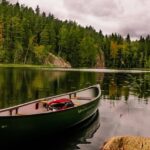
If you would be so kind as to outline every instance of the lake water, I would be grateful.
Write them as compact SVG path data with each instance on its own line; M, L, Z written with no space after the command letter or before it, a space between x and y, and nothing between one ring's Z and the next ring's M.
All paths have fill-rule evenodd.
M98 150L99 148L107 138L117 135L133 135L150 136L150 118L149 120L150 112L150 71L146 71L118 70L90 70L86 69L78 71L78 70L65 71L61 70L53 70L46 68L41 69L35 68L0 68L0 109L4 108L29 101L39 98L71 91L86 87L95 84L99 83L101 86L102 94L99 106L99 110L94 119L86 122L79 127L70 131L64 135L59 136L59 141L57 138L57 143L49 141L50 147L49 149L73 150L77 149L86 150Z

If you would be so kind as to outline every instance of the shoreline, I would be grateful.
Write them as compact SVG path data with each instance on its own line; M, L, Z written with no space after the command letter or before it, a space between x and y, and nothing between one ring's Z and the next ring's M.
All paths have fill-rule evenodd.
M56 67L53 65L52 64L48 65L43 65L27 64L0 64L0 68L6 67L21 68L34 68L49 69L56 71L76 71L91 72L98 72L113 73L111 72L116 73L150 73L150 69L148 68L131 68L129 69L130 68L123 69L125 68L120 69L119 67L119 69L115 68L74 68L60 67Z

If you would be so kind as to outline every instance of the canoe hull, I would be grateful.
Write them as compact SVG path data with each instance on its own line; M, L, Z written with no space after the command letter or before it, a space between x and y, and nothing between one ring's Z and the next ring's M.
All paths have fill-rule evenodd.
M95 101L91 104L84 106L79 107L77 108L69 109L66 111L57 112L55 113L41 114L29 116L12 117L6 118L1 119L1 130L4 131L19 131L32 130L30 131L36 130L52 132L54 132L66 129L79 123L83 121L91 116L96 112L98 104L98 101L99 100Z
M30 115L22 116L5 116L0 118L0 129L1 135L3 132L6 136L6 133L10 134L11 133L23 133L27 134L31 132L38 132L42 133L47 132L50 134L62 131L67 129L78 124L83 121L90 117L97 111L100 97L99 96L90 102L80 106L76 106L72 108L65 110L54 112ZM97 90L96 93L98 92Z

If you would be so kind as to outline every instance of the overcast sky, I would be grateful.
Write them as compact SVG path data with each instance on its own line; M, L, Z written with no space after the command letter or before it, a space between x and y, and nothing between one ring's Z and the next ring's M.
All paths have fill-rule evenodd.
M75 21L83 26L88 26L90 25L96 29L96 31L102 30L103 34L119 33L123 36L125 36L129 33L132 38L135 38L141 36L139 35L145 36L150 33L150 0L18 0L19 3L29 6L33 7L34 10L38 4L42 12L43 11L47 13L51 13L57 18L58 18L62 20L71 20Z

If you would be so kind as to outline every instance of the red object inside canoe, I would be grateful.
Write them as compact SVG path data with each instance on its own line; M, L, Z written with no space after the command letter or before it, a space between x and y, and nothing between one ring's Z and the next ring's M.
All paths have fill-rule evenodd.
M48 110L57 111L66 109L74 106L74 104L71 99L65 98L60 98L62 99L57 99L52 101L45 104L45 106L47 109Z
M73 102L71 100L66 98L64 98L60 99L54 100L48 103L48 105L57 104L62 103Z

